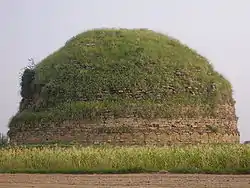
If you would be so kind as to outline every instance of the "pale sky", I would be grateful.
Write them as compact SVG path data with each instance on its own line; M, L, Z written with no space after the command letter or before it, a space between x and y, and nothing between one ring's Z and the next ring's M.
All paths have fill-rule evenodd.
M1 87L0 96L0 105L1 109L0 122L0 132L7 132L7 125L10 117L16 113L20 101L19 74L21 70L28 64L28 58L32 57L38 62L54 51L63 46L66 41L73 36L88 29L104 27L146 28L165 33L178 39L197 51L211 61L217 71L221 72L226 78L230 80L233 86L237 113L239 120L238 124L241 136L241 141L250 140L250 133L249 114L248 110L250 103L248 96L250 93L250 88L248 83L250 67L247 62L250 62L250 0L0 0L0 62L1 66L0 83Z

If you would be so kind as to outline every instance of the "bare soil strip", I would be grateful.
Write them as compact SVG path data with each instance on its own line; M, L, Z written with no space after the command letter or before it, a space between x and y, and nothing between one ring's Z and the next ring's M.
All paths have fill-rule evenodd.
M196 188L200 188L204 187L209 188L250 188L250 175L215 175L193 174L125 174L101 175L77 175L55 174L0 174L0 188L74 188L96 188L94 187L103 188L114 187L119 188L123 188L127 187L134 188L144 188L151 187L156 188L160 187L177 188L188 188L192 187Z

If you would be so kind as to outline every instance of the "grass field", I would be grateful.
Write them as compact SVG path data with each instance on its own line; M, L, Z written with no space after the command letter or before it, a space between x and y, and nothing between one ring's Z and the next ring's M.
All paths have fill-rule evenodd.
M208 145L168 147L161 148L145 147L89 147L71 146L67 147L57 146L29 146L7 147L2 147L0 150L0 172L10 172L14 173L18 172L29 173L127 173L150 172L165 171L179 173L236 173L243 174L250 173L250 146L246 145L234 145L230 144L220 145Z

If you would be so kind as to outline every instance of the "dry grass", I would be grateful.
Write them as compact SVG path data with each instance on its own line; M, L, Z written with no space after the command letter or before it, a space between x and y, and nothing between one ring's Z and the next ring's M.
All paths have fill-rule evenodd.
M54 172L63 173L89 173L93 172L98 173L109 173L142 172L159 171L163 170L171 172L188 172L192 173L196 172L211 173L250 173L250 146L244 145L200 145L196 146L168 147L163 148L143 147L85 147L75 146L65 147L53 146L27 147L29 146L2 148L0 152L0 168L2 172L29 172L50 173Z

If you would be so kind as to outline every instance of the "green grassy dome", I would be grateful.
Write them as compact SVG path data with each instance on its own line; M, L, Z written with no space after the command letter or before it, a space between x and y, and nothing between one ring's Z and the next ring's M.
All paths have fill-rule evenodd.
M95 117L99 117L106 113L121 117L131 116L139 116L152 118L157 116L162 117L182 116L184 112L180 110L188 106L192 106L200 109L196 112L189 111L184 115L193 116L207 115L212 114L212 109L221 104L233 104L231 84L222 75L215 71L210 63L203 57L193 50L174 39L166 35L145 29L94 29L82 33L72 38L61 48L47 57L39 63L32 69L26 69L23 75L22 84L22 100L20 106L20 110L12 120L14 124L17 120L32 121L35 119L39 121L52 118L54 121L56 118L65 119Z

